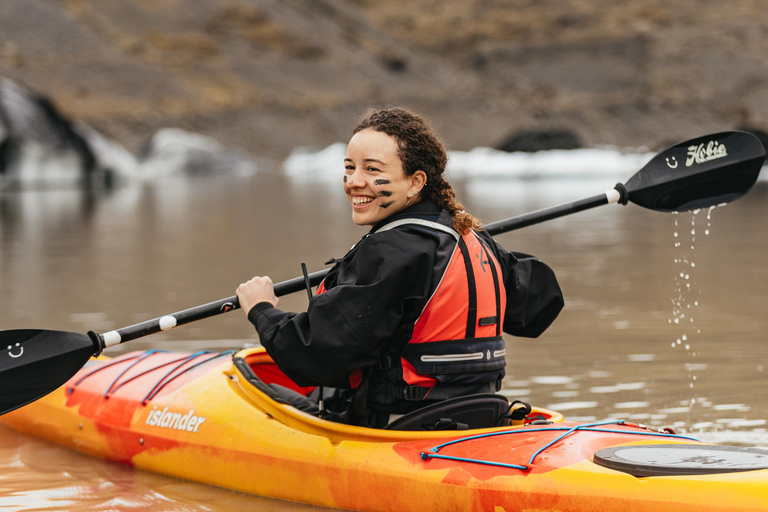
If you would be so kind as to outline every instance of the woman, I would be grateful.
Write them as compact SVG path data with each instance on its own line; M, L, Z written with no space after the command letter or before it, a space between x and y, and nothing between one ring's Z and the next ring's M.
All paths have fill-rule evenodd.
M263 346L282 370L300 386L319 385L347 389L346 422L383 427L391 414L402 414L440 400L477 393L496 392L504 375L505 353L501 331L520 336L536 337L550 325L562 308L563 299L553 271L532 256L506 251L482 230L481 224L457 202L452 187L443 177L448 155L443 145L426 121L408 110L397 108L369 112L353 131L345 160L344 189L352 207L353 222L373 228L331 269L305 313L288 313L280 310L269 277L256 277L236 288L241 307L256 328Z

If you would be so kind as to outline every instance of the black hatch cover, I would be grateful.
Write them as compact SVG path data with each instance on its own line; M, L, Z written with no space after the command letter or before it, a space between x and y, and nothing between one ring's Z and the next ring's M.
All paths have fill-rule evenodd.
M596 464L633 475L637 477L685 475L699 475L768 469L768 451L752 448L729 446L685 444L654 444L645 445L622 446L603 449L596 452L593 460Z

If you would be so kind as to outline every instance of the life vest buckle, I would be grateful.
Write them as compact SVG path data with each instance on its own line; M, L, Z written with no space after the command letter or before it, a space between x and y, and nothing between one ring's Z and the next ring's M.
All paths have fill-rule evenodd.
M418 386L407 386L400 388L402 391L402 399L409 401L420 401L424 399L425 393L425 388Z
M377 362L377 370L388 370L394 366L394 360L392 355L386 354L382 354L379 358Z

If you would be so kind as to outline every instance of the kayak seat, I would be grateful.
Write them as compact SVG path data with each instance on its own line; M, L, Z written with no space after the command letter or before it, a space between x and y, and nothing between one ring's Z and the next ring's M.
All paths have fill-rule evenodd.
M493 394L476 394L445 400L422 408L402 416L388 424L384 429L391 430L416 431L435 430L462 430L497 427L510 425L512 420L522 420L531 410L530 405L517 401L510 404L505 396Z
M296 391L281 385L273 383L266 385L273 390L276 396L271 397L277 401L288 404L306 413L317 416L319 415L319 408L317 403L313 400Z

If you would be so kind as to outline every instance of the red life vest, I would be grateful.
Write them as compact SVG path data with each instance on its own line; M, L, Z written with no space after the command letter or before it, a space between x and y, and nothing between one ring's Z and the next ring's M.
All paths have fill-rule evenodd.
M474 231L462 236L445 225L420 219L402 219L384 226L378 231L390 229L405 224L415 224L452 235L455 245L447 267L433 270L433 292L413 327L412 335L402 352L394 357L386 356L387 362L375 371L384 375L393 391L391 398L404 400L443 399L466 394L463 390L474 389L483 384L495 383L503 377L505 364L505 348L501 333L506 305L506 296L500 265L486 243ZM363 373L357 369L350 377L351 388L358 388ZM317 293L325 292L324 283L320 283ZM387 397L378 397L386 402Z

